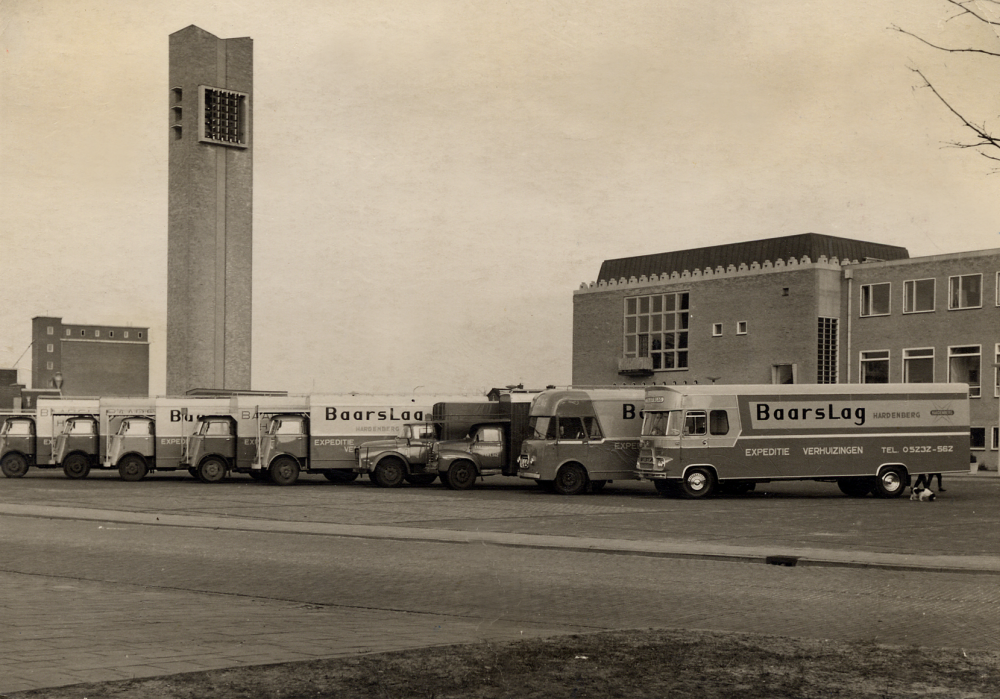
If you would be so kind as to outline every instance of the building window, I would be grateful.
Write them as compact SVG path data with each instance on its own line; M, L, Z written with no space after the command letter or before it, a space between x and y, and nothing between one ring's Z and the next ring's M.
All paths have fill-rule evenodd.
M780 364L772 366L772 384L794 384L796 381L796 364Z
M95 338L99 338L100 336L100 330L95 330L94 333Z
M54 335L54 327L52 326L47 326L47 334L50 335Z
M84 330L80 330L80 336L83 337L86 335L86 331Z
M46 350L49 354L50 353L54 352L54 345L52 344L47 344L46 346Z
M903 382L908 383L934 383L934 348L920 348L918 349L903 349Z
M717 323L712 325L712 334L714 337L723 336L723 323Z
M66 337L70 337L72 332L71 329L67 328L65 332Z
M861 317L884 315L890 314L891 283L878 283L880 284L863 285L861 288Z
M949 310L973 308L979 308L982 304L982 274L977 274L954 276L949 278Z
M684 292L625 298L624 335L624 357L651 357L653 370L685 369L688 365L688 351L689 293Z
M247 94L222 89L200 86L199 95L201 119L199 125L199 141L231 146L243 147L247 146L248 123Z
M817 370L817 384L834 384L838 382L837 366L838 362L838 319L820 317L818 321Z
M980 374L981 352L980 346L949 347L949 369L948 382L968 383L970 397L980 397Z
M128 339L129 337L129 331L123 331L123 335L124 339Z
M883 384L889 382L889 350L879 350L875 351L867 351L861 353L861 383L870 384Z
M977 450L981 450L985 449L985 427L970 427L970 448Z
M738 321L737 326L737 331L736 331L738 335L747 334L748 330L748 325L747 321Z
M994 426L991 430L991 450L998 450L998 441L1000 441L1000 428Z
M138 339L142 339L143 338L143 334L141 331L137 333L137 337Z
M46 369L50 371L54 369L54 364L52 361L48 361L47 363L46 361Z
M904 313L911 313L930 312L935 310L935 279L923 279L919 280L904 281Z
M1000 397L1000 343L995 345L994 378L994 397Z
M114 332L113 330L109 330L108 333L109 338L113 338L114 336Z

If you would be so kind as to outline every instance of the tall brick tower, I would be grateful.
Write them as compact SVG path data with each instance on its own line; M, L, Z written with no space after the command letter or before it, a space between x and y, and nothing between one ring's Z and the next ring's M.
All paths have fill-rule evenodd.
M253 47L251 38L221 39L193 25L169 36L169 165L167 363L167 392L175 396L193 388L250 389L251 363L252 215L252 109Z

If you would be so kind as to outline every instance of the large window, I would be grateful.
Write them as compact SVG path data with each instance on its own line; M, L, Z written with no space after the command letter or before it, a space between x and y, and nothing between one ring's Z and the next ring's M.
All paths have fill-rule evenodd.
M904 304L903 313L909 313L931 312L935 310L935 279L922 279L920 280L910 280L904 282Z
M881 283L861 286L861 316L889 315L890 311L890 297L891 287L890 283Z
M934 383L934 348L920 348L918 349L903 349L903 382L908 383Z
M949 348L949 372L948 381L969 384L970 397L980 397L980 381L981 348L977 346L962 346Z
M231 146L245 147L248 142L248 121L247 94L216 88L201 86L199 92L201 119L199 123L199 141Z
M982 274L973 274L971 275L954 276L949 278L949 309L979 308L982 304Z
M624 357L651 357L653 370L683 369L688 367L688 351L689 293L683 292L625 298L624 335Z
M838 336L838 319L819 317L818 323L817 370L817 384L837 384Z
M874 351L866 351L861 353L861 382L868 384L880 384L889 382L889 350L878 350Z

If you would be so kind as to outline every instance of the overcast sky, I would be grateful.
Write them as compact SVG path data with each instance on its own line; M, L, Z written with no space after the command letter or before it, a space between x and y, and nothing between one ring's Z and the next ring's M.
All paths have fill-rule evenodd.
M219 0L1 0L0 37L0 367L18 366L22 382L30 382L30 318L57 315L69 323L150 326L152 394L165 391L168 97L168 35L192 24L223 38L254 39L254 227L253 388L297 392L476 391L521 380L532 387L570 382L573 290L595 278L604 259L809 232L901 245L917 256L1000 247L1000 180L986 159L945 145L965 133L909 68L919 67L975 119L996 126L1000 61L936 52L889 28L896 24L952 46L1000 47L983 27L958 19L944 0L768 0L762 4L684 0L409 0Z

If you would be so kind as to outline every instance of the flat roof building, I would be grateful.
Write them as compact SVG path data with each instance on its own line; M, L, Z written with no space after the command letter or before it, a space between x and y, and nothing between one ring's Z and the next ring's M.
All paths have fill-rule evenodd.
M574 294L572 378L575 385L677 384L962 382L970 385L973 455L995 468L997 462L1000 344L996 329L1000 314L1000 249L910 259L906 249L844 238L808 234L605 261L595 282L584 284Z

